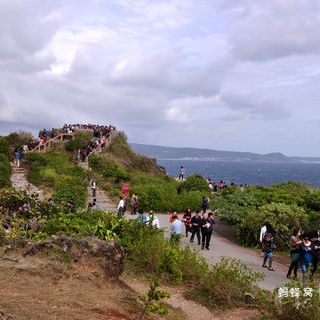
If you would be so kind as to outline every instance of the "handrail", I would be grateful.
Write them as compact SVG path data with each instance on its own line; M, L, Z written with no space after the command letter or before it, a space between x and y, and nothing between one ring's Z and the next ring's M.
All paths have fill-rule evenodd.
M75 133L73 132L71 133L61 133L58 135L50 139L43 143L39 143L36 147L30 150L27 151L30 152L46 152L48 148L49 150L51 147L51 143L58 140L63 141L64 137L72 137L72 139L73 141L75 137Z
M88 164L89 155L90 156L92 156L90 155L95 154L103 149L106 145L110 145L111 143L111 132L104 142L100 143L87 155L86 160L86 164Z

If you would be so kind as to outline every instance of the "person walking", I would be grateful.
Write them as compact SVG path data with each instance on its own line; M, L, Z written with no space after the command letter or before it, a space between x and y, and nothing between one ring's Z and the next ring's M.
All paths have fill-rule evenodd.
M297 228L294 228L293 233L290 238L290 251L291 263L288 270L286 278L290 278L293 270L294 278L295 280L297 277L297 272L299 264L300 254L300 246L302 242L300 239L301 233L301 231L299 227L295 227Z
M96 196L97 185L97 181L95 180L93 180L91 184L92 193L92 197L95 198Z
M201 239L202 251L205 247L208 250L210 250L210 242L213 231L213 227L215 223L215 220L212 212L209 212L209 214L205 213L204 213L202 217L201 232Z
M306 232L303 237L303 241L301 244L300 264L302 273L303 275L302 279L302 283L305 284L307 280L307 275L309 270L313 263L313 259L314 251L315 250L314 245L311 241L310 239L310 235Z
M264 256L262 267L267 267L266 263L269 258L268 265L268 270L273 271L275 271L272 266L273 260L273 251L276 247L274 237L275 233L270 223L266 223L266 231L263 238L262 243L262 245Z
M312 268L310 276L310 278L309 278L312 282L314 274L317 272L318 268L318 264L320 257L320 242L319 235L317 231L311 233L311 241L314 245L313 258L312 256L313 262Z
M124 200L122 196L120 196L120 198L117 209L118 209L118 217L122 217L124 215L125 209L125 204Z
M187 208L183 216L182 221L184 223L185 227L185 232L187 239L188 237L188 233L189 231L192 235L192 230L191 221L192 217L191 210L190 208Z
M208 205L209 200L208 199L206 196L203 196L201 205L203 212L203 214L206 213L206 212Z
M171 234L170 241L175 245L179 244L180 242L181 235L182 223L179 218L177 213L175 211L174 214L172 216L173 222L172 220L171 227Z
M201 242L201 227L202 221L200 213L200 210L197 210L195 215L193 216L191 220L192 230L192 234L190 239L190 243L193 243L194 241L195 235L197 236L198 244L199 246Z
M133 194L131 198L130 204L131 206L131 215L135 215L137 212L138 203L138 199L136 195L137 194Z
M160 225L158 217L156 216L153 210L150 210L149 213L149 215L147 219L147 224L150 226L154 227L158 229L160 229Z

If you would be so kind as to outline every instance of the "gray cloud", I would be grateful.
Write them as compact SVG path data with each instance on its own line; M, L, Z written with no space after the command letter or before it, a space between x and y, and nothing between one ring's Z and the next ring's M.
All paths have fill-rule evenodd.
M236 57L247 60L265 60L284 57L293 55L319 53L320 41L318 35L320 31L320 18L318 14L320 7L320 3L315 1L307 1L303 0L297 1L284 0L280 1L276 0L265 2L239 1L232 3L225 0L223 8L229 12L230 16L229 24L230 32L230 39L233 44L233 52Z
M130 141L175 146L188 146L218 149L260 152L264 153L278 151L290 154L314 154L318 128L309 124L317 112L319 97L319 41L316 37L319 32L319 3L310 1L272 0L265 2L246 0L217 2L168 0L160 2L144 0L134 2L126 0L85 2L32 0L28 1L5 0L0 2L0 39L3 44L0 49L0 135L25 128L36 134L41 127L56 127L68 123L87 123L113 124L126 132ZM284 136L283 143L277 138L279 134ZM299 138L296 132L299 125Z

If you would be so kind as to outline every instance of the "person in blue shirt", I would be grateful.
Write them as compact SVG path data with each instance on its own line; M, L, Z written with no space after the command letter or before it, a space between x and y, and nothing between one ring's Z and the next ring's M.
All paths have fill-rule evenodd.
M182 222L181 222L177 213L178 212L174 212L172 215L171 230L171 236L170 240L171 240L173 244L178 244L180 241L182 226Z
M310 241L310 237L308 233L306 233L303 238L303 242L300 247L300 262L301 270L303 275L302 279L302 283L305 284L307 280L307 275L309 270L313 263L313 258L315 247L314 249L314 244Z
M140 208L138 212L139 213L137 219L138 222L144 224L145 226L148 220L148 217L147 216L144 212L142 208Z

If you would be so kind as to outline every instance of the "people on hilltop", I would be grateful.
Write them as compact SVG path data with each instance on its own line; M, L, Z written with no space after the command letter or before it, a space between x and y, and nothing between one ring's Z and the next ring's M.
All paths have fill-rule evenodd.
M181 166L179 170L179 174L178 179L180 180L184 180L185 170L183 166Z

